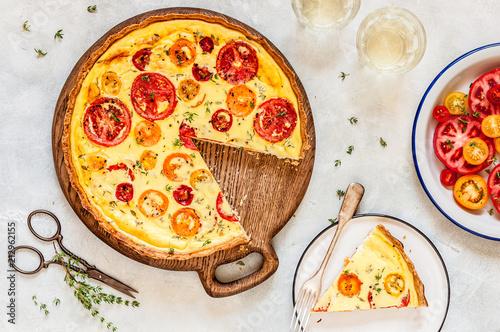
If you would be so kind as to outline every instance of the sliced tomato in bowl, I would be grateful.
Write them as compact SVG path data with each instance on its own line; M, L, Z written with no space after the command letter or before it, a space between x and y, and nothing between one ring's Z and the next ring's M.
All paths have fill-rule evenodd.
M481 120L487 116L493 114L500 114L500 105L496 105L491 103L487 97L487 94L490 89L500 84L500 68L491 71L484 74L478 78L471 84L468 97L469 105L470 110L472 115L478 113Z
M492 169L489 175L487 183L490 194L491 199L495 208L499 213L500 211L500 164L499 164Z
M443 122L449 119L450 117L450 112L447 108L446 106L436 106L433 111L433 117L439 122Z
M458 173L455 172L449 169L444 169L440 174L440 179L441 183L445 186L453 186L456 182L459 176Z
M435 130L433 142L434 147L434 151L439 160L448 168L462 175L467 175L477 173L490 165L493 159L495 151L492 140L484 135L481 130L481 121L471 116L453 116L446 121L439 124ZM473 165L467 162L463 155L463 148L468 141L476 137L480 138L488 145L488 156L483 164Z

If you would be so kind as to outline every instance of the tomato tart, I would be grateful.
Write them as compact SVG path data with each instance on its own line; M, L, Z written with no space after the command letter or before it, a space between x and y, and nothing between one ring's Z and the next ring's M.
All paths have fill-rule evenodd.
M219 17L210 17L198 14L190 15L171 14L151 17L139 24L126 27L120 32L108 38L101 48L91 55L78 76L76 84L70 94L64 126L63 145L65 160L72 184L78 193L83 205L107 232L132 249L155 258L183 259L202 256L248 242L249 238L241 226L236 212L232 210L192 140L198 139L299 161L309 146L301 94L295 82L293 72L263 38L254 36L246 30Z
M350 259L346 258L345 266L326 292L322 295L313 309L314 312L346 311L396 307L394 308L428 306L424 291L424 286L416 271L412 262L405 252L402 243L392 236L388 230L382 225L377 225L364 240Z

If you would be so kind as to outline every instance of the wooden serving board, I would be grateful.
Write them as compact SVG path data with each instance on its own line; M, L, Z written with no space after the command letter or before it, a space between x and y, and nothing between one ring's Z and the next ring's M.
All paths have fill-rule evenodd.
M195 142L204 159L218 181L230 204L238 211L242 225L251 238L250 243L204 257L178 261L177 260L155 259L141 255L117 241L100 226L97 221L82 205L78 195L71 185L65 164L62 143L63 128L69 94L76 82L77 75L92 53L102 46L109 36L117 33L127 26L139 23L151 16L157 16L175 13L184 15L201 14L211 17L220 17L233 24L241 26L255 36L266 38L254 29L228 16L208 10L193 8L166 8L141 14L118 24L91 46L74 67L61 91L55 110L52 131L53 157L58 179L64 194L75 212L87 227L98 237L107 244L124 255L137 261L155 267L169 270L196 271L207 293L214 297L222 297L236 294L254 287L269 278L278 268L278 258L271 244L271 240L291 218L299 205L306 191L312 174L315 152L315 131L310 106L303 86L295 74L295 80L303 96L303 104L307 118L307 130L310 148L298 165L294 166L288 161L267 155L246 152L238 149L211 143ZM214 277L217 266L241 259L252 252L259 252L264 258L263 266L252 274L230 283L221 283ZM289 68L293 69L283 55L270 41L266 39L270 46L282 57Z

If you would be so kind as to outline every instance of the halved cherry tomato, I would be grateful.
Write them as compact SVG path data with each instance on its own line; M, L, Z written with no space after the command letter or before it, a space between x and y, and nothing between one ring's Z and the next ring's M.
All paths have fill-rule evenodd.
M230 112L234 115L238 117L245 117L251 113L255 109L256 97L255 92L243 84L234 87L229 90L226 100L227 106Z
M488 137L492 138L499 137L500 137L500 115L496 114L492 115L490 115L486 117L482 120L481 127L482 132Z
M495 152L493 145L492 140L484 135L481 130L481 122L477 119L471 116L453 116L448 120L439 124L435 130L433 144L436 155L440 161L444 163L446 167L462 175L475 174L487 167L492 160ZM479 137L486 142L489 148L489 154L485 163L478 165L473 165L467 162L463 156L463 148L467 141L475 137Z
M259 66L257 54L256 50L248 43L243 41L234 41L227 44L221 48L218 54L216 62L216 69L220 78L231 84L236 85L248 82L256 76Z
M401 274L395 273L391 273L386 276L384 284L384 287L387 293L393 296L399 296L405 289L405 282L404 278Z
M185 169L189 169L193 166L193 162L190 156L184 153L172 153L165 158L163 165L163 169L164 175L168 178L173 181L180 182L188 178L184 175L188 172L184 170L184 174L178 174Z
M101 87L105 94L114 95L116 96L120 91L122 87L122 82L120 78L116 72L112 71L108 71L102 75L101 80Z
M410 294L412 293L408 292L406 296L402 298L400 305L397 306L397 308L407 307L409 305L410 301Z
M433 117L439 122L443 122L449 119L450 115L450 111L444 106L438 106L434 108L433 113Z
M144 120L137 124L134 130L134 134L136 142L141 145L145 147L150 147L158 143L161 137L162 132L160 126L148 120Z
M491 103L496 105L500 104L500 85L496 85L488 90L487 94L487 98Z
M494 206L499 213L500 211L500 164L496 166L491 170L491 171L488 178L488 188L491 194L490 196Z
M103 169L107 167L107 162L106 158L103 157L98 155L92 155L87 158L87 168L90 170L94 171L98 171Z
M196 50L195 45L191 42L185 39L178 39L172 46L169 51L169 57L172 62L178 67L187 67L193 63L196 58Z
M360 280L357 275L351 272L352 273L342 273L339 278L337 283L337 287L340 293L345 296L350 297L352 297L360 293L361 289L362 282Z
M108 147L115 146L123 142L129 134L131 125L131 119L129 110L120 100L112 98L101 98L96 100L87 107L83 117L83 126L84 132L91 142L103 146Z
M213 179L209 171L205 169L198 169L193 172L190 177L190 184L193 188L199 190L201 185L208 184L212 184L213 180Z
M493 141L495 149L499 154L500 152L500 137L496 137L498 138L494 138Z
M487 93L491 88L496 86L500 84L500 68L491 71L484 74L475 80L471 85L469 92L469 102L471 113L475 114L479 114L479 118L482 119L489 115L494 114L500 114L500 105L494 104L489 101L487 97Z
M209 69L207 66L201 67L197 64L195 63L192 68L192 73L194 78L198 81L207 81L211 79L213 75L213 74Z
M193 200L193 192L192 188L186 185L181 185L173 192L173 196L176 202L181 205L186 206L187 206L191 204Z
M191 138L192 137L196 137L196 134L195 129L185 124L184 120L179 128L179 136L181 140L183 143L184 147L197 151L198 151Z
M295 128L297 123L297 113L292 103L288 99L275 97L267 100L260 105L253 124L254 129L259 136L265 140L272 143L276 143L284 140L290 136Z
M455 172L449 169L445 169L441 172L440 177L440 179L441 183L445 186L453 186L456 182L458 178L458 173Z
M157 73L143 73L135 78L132 84L131 91L131 98L134 108L139 115L144 118L151 121L162 120L171 115L174 111L178 101L176 97L176 91L174 86L170 80L164 75Z
M182 208L173 213L171 220L172 226L172 230L178 235L184 237L190 237L196 235L201 226L200 218L195 210L191 208Z
M479 165L486 161L489 155L489 147L483 139L476 137L467 141L463 148L463 155L465 160L469 163L473 165Z
M161 216L165 214L168 208L169 202L168 198L161 192L153 189L150 189L143 192L139 198L138 203L138 208L141 213L145 216L151 218L156 218Z
M133 180L134 182L135 177L132 171L128 166L123 163L116 163L118 164L111 165L106 169L109 171L124 170L130 178L132 182Z
M144 150L139 160L141 166L144 171L148 171L152 170L156 166L158 154L150 150Z
M212 39L212 38L207 36L200 40L199 44L203 51L209 53L210 53L213 51L214 47L214 43Z
M143 71L145 70L145 66L149 64L150 60L150 57L152 53L151 50L147 49L143 49L137 52L136 52L132 58L132 62L133 64L138 70Z
M216 202L216 207L218 214L224 219L232 222L236 222L239 220L238 219L234 213L230 215L226 213L223 209L224 197L222 193L223 192L219 192Z
M220 132L227 132L231 127L233 122L233 118L231 114L227 111L223 109L219 109L213 114L211 119L211 123L214 129Z
M452 92L446 96L445 101L444 99L444 104L452 115L459 115L463 114L469 109L467 96L464 93L460 92Z
M464 207L470 209L478 209L483 207L486 203L488 199L489 194L488 187L486 182L481 176L477 175L467 175L459 178L454 186L454 196L457 202Z
M182 80L179 84L177 89L178 93L178 94L184 102L188 102L194 99L198 94L200 90L200 84L194 80L189 78L184 80Z
M134 192L133 187L133 185L129 183L122 183L117 186L115 194L117 199L124 202L128 202L132 200Z

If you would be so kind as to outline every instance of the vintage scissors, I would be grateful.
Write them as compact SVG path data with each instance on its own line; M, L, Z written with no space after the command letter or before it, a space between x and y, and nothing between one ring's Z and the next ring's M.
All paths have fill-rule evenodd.
M49 242L56 241L61 249L66 255L85 267L84 269L74 265L69 265L70 269L77 272L81 272L86 274L91 278L95 279L133 298L136 298L131 292L139 293L135 289L106 274L94 266L73 254L62 245L61 224L57 217L51 212L44 210L35 210L28 217L28 226L32 234L40 240ZM43 254L37 249L31 246L22 245L14 247L9 253L9 264L17 271L24 274L34 274L38 272L43 268L47 268L51 264L67 265L66 263L56 260L45 261ZM36 232L32 226L32 217L38 214L47 215L53 219L57 226L57 231L52 237L45 237ZM14 254L17 250L29 250L34 252L39 256L40 262L36 269L29 271L20 269L15 263Z

